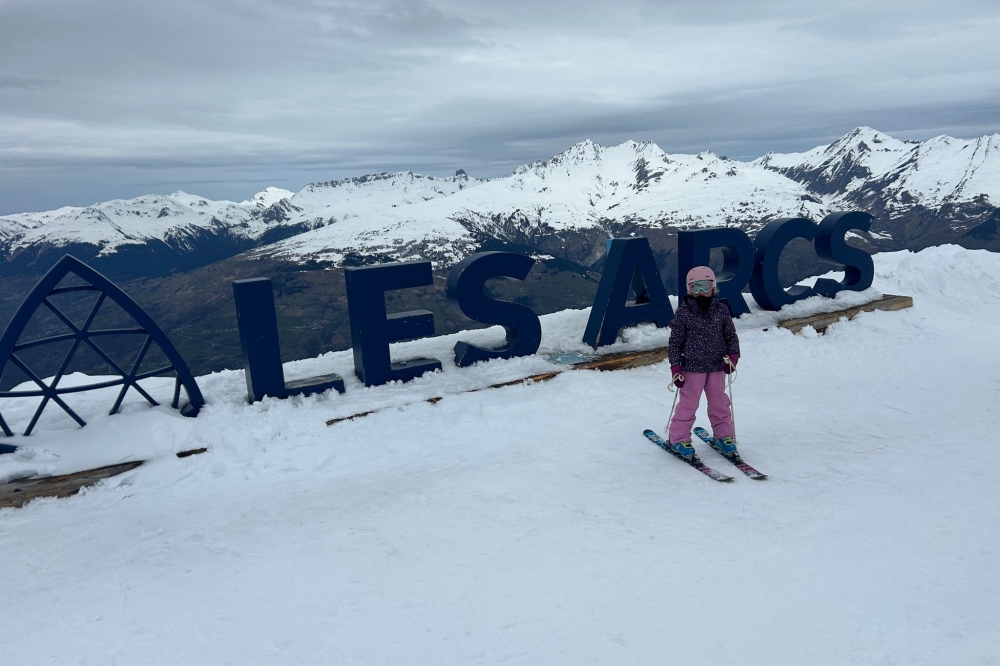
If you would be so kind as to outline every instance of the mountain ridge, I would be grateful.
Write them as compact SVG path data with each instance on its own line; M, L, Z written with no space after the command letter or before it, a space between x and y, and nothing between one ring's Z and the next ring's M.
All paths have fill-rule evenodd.
M668 154L650 140L605 146L586 139L549 158L521 165L505 176L477 180L460 171L453 176L427 176L410 171L384 172L308 184L296 192L270 186L244 202L216 201L179 191L41 212L0 216L0 275L42 272L60 253L71 252L120 277L148 277L197 267L246 252L290 262L330 267L358 261L426 258L442 266L452 265L485 244L514 244L595 268L603 258L603 238L620 233L643 233L660 253L668 254L678 229L737 226L752 234L771 218L801 215L817 219L835 209L862 209L874 214L873 234L861 237L870 250L914 249L944 242L1000 250L1000 240L994 232L1000 198L1000 133L967 140L942 135L923 142L898 140L864 125L825 145L800 153L770 153L751 161L733 160L710 151L693 154Z

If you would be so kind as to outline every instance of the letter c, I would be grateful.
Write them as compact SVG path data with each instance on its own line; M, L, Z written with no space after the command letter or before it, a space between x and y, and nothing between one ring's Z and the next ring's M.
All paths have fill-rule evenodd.
M769 223L759 232L754 241L755 261L753 274L750 280L750 289L754 299L763 309L777 311L783 306L817 294L812 288L798 285L786 290L781 286L778 271L780 256L789 242L797 237L812 241L815 237L819 228L813 221L801 218L780 218Z

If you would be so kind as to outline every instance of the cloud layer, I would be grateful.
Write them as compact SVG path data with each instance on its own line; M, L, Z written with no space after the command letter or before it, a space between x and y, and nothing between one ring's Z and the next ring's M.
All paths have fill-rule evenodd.
M185 188L215 198L243 199L268 184L297 189L307 182L402 167L439 175L461 167L478 177L505 173L518 164L547 157L586 137L604 143L650 139L669 152L713 150L744 159L771 150L805 150L865 123L901 138L923 139L942 133L971 137L1000 130L1000 41L1000 6L991 1L913 2L690 1L544 2L249 0L146 2L139 0L0 0L0 214Z

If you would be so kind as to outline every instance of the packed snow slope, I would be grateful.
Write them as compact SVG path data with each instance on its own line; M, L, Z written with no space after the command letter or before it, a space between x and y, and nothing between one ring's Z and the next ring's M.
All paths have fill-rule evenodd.
M951 247L877 255L873 291L841 299L847 303L882 292L913 295L916 305L907 311L866 313L821 335L768 328L777 315L755 311L738 321L743 353L734 390L736 423L744 457L771 477L723 484L709 480L644 440L642 428L662 429L670 408L667 364L617 372L567 371L549 382L468 393L462 391L556 367L541 356L458 369L447 361L456 338L481 342L501 335L492 329L397 345L397 355L433 355L445 360L444 370L406 384L364 389L351 376L348 352L287 365L288 377L338 370L348 379L348 393L246 405L242 374L231 370L199 379L209 404L196 420L131 400L122 416L107 417L105 401L86 395L72 403L91 423L81 431L55 412L47 413L36 436L12 439L24 452L0 457L0 472L33 465L40 472L141 457L148 464L70 499L34 501L22 509L0 510L0 594L4 663L19 664L626 664L1000 664L1000 501L995 475L1000 466L1000 360L995 351L1000 315L1000 255ZM587 311L568 311L544 317L543 352L578 351ZM648 326L629 330L619 348L662 346L668 333ZM371 416L327 427L325 420L377 408ZM696 444L707 464L735 473L722 458ZM4 406L4 415L21 426L29 408ZM790 315L830 306L818 300L794 305ZM179 460L171 452L204 446L209 453Z

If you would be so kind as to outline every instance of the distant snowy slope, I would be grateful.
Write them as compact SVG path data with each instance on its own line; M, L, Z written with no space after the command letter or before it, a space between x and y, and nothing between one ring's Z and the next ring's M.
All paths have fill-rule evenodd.
M696 227L741 224L775 215L820 213L823 206L803 198L808 192L800 185L766 170L707 152L696 155L669 155L651 142L637 143L632 141L606 148L587 140L546 161L520 167L510 177L492 180L484 187L467 194L463 203L468 211L487 212L535 211L547 224L557 229L584 228L602 220L641 220L650 226Z
M813 190L830 196L831 205L867 199L882 199L894 213L904 212L916 204L936 209L948 204L971 203L983 198L995 205L1000 204L1000 133L971 140L939 136L924 142L899 141L868 127L860 127L828 146L821 146L805 153L767 155L753 162L779 172L807 185Z
M915 146L906 159L895 164L885 172L880 181L900 198L904 192L913 197L921 204L934 207L957 202L970 202L984 196L995 205L1000 203L1000 133L970 141L944 136L940 136Z
M291 202L303 210L303 215L313 215L329 221L336 221L393 208L409 206L431 200L447 197L477 186L484 182L469 177L463 173L452 177L437 177L421 175L409 172L383 173L307 185L292 197Z
M179 191L169 195L152 195L129 200L114 200L82 208L65 208L45 213L31 213L1 217L0 224L8 223L19 224L24 230L10 246L13 251L38 243L62 244L85 243L101 246L101 254L112 253L123 244L140 244L149 240L164 240L183 237L185 231L196 227L208 228L215 224L236 227L248 224L252 218L244 206L226 201L213 201Z
M859 127L829 145L817 147L807 152L782 154L770 153L752 163L786 174L800 182L807 181L812 189L823 194L833 194L857 187L867 179L884 176L911 153L920 143L900 141L869 127Z
M115 200L81 208L68 207L44 213L26 213L0 217L0 227L14 240L8 245L11 253L41 242L57 245L84 243L100 246L102 255L112 253L123 245L137 245L151 240L166 241L181 239L193 229L223 228L249 238L259 237L274 224L302 224L321 225L363 213L369 213L449 194L475 182L467 177L439 179L406 173L387 174L309 185L297 194L278 188L268 188L244 202L214 201L179 191L166 196L154 195L127 200Z
M440 203L467 191L478 189L483 182L463 174L441 178L404 172L377 174L342 180L310 184L294 195L288 202L295 208L288 221L312 225L318 233L302 233L270 247L263 253L292 260L317 259L338 265L351 257L377 257L390 260L425 258L446 264L457 263L472 248L465 230L448 216L449 205Z
M153 253L163 265L178 267L221 259L269 242L363 214L378 216L380 212L442 196L479 183L463 175L450 178L433 178L406 172L395 174L382 174L309 185L297 194L277 188L268 188L244 202L214 201L181 192L105 202L82 208L64 208L50 212L17 214L0 217L0 247L6 259L6 272L42 263L67 250L88 259L103 259L117 266L130 262L138 264L136 273L143 274L143 258Z

